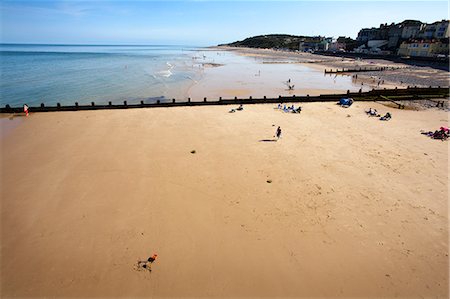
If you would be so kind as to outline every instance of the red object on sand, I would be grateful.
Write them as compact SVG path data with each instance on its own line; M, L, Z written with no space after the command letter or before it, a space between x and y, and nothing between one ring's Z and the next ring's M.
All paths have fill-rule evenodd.
M28 107L25 103L24 107L24 111L26 114L27 117L29 114Z

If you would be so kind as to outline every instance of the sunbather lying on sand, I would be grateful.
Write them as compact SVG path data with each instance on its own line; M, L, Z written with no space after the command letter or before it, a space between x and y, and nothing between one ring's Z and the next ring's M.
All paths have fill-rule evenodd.
M381 117L380 120L387 121L391 119L392 117L390 113L388 112L384 115L386 116Z
M370 116L375 116L379 117L380 115L378 114L376 109L369 108L369 109L368 111L364 111Z
M450 136L450 132L448 128L441 127L440 130L437 130L434 132L431 131L425 132L422 131L421 133L430 137L434 139L438 139L443 141L448 139Z
M137 264L137 268L140 269L145 269L149 271L152 271L151 268L152 263L156 260L157 256L157 254L153 254L153 256L148 258L147 260L142 260L144 261L138 260Z

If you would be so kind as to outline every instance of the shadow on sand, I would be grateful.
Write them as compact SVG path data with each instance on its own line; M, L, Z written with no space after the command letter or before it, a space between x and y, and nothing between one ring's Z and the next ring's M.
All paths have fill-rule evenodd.
M277 139L261 139L263 140L259 140L259 142L277 142Z

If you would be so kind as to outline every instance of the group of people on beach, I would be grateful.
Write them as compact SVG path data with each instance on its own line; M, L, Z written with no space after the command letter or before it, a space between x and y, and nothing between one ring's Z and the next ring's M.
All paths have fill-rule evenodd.
M377 87L379 87L385 83L384 79L383 79L380 77L371 76L370 79L371 77L372 81L373 85L376 81L377 83ZM358 80L358 76L357 74L353 74L355 75L352 75L352 79L354 79L356 84L357 78ZM365 85L364 84L364 82L361 82L361 86Z
M440 129L433 132L432 131L424 132L422 131L421 133L430 137L433 139L438 139L443 141L447 140L450 136L450 129L447 127L440 127Z
M293 103L292 105L287 107L285 103L283 107L280 102L277 107L277 109L284 111L282 112L291 113L301 113L302 109L300 106L297 108L296 109Z
M291 85L291 80L290 77L286 83L288 87L288 90L294 90L294 85Z
M372 108L369 108L369 110L365 111L368 116L371 117L378 117L381 119L379 120L387 121L391 119L392 117L392 115L388 112L383 116L382 116L378 113L376 109Z

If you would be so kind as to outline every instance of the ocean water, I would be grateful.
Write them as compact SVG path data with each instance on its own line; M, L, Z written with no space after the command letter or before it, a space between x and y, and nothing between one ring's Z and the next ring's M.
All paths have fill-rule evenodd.
M77 101L80 105L93 103L105 104L109 101L122 104L125 99L130 103L138 103L142 100L147 103L169 100L175 98L184 101L187 97L187 89L198 80L202 74L196 64L195 55L200 49L196 47L172 46L70 45L34 45L0 44L0 105L20 106L26 103L30 106L37 106L41 103L48 105L55 105L59 102L63 105L72 105Z

